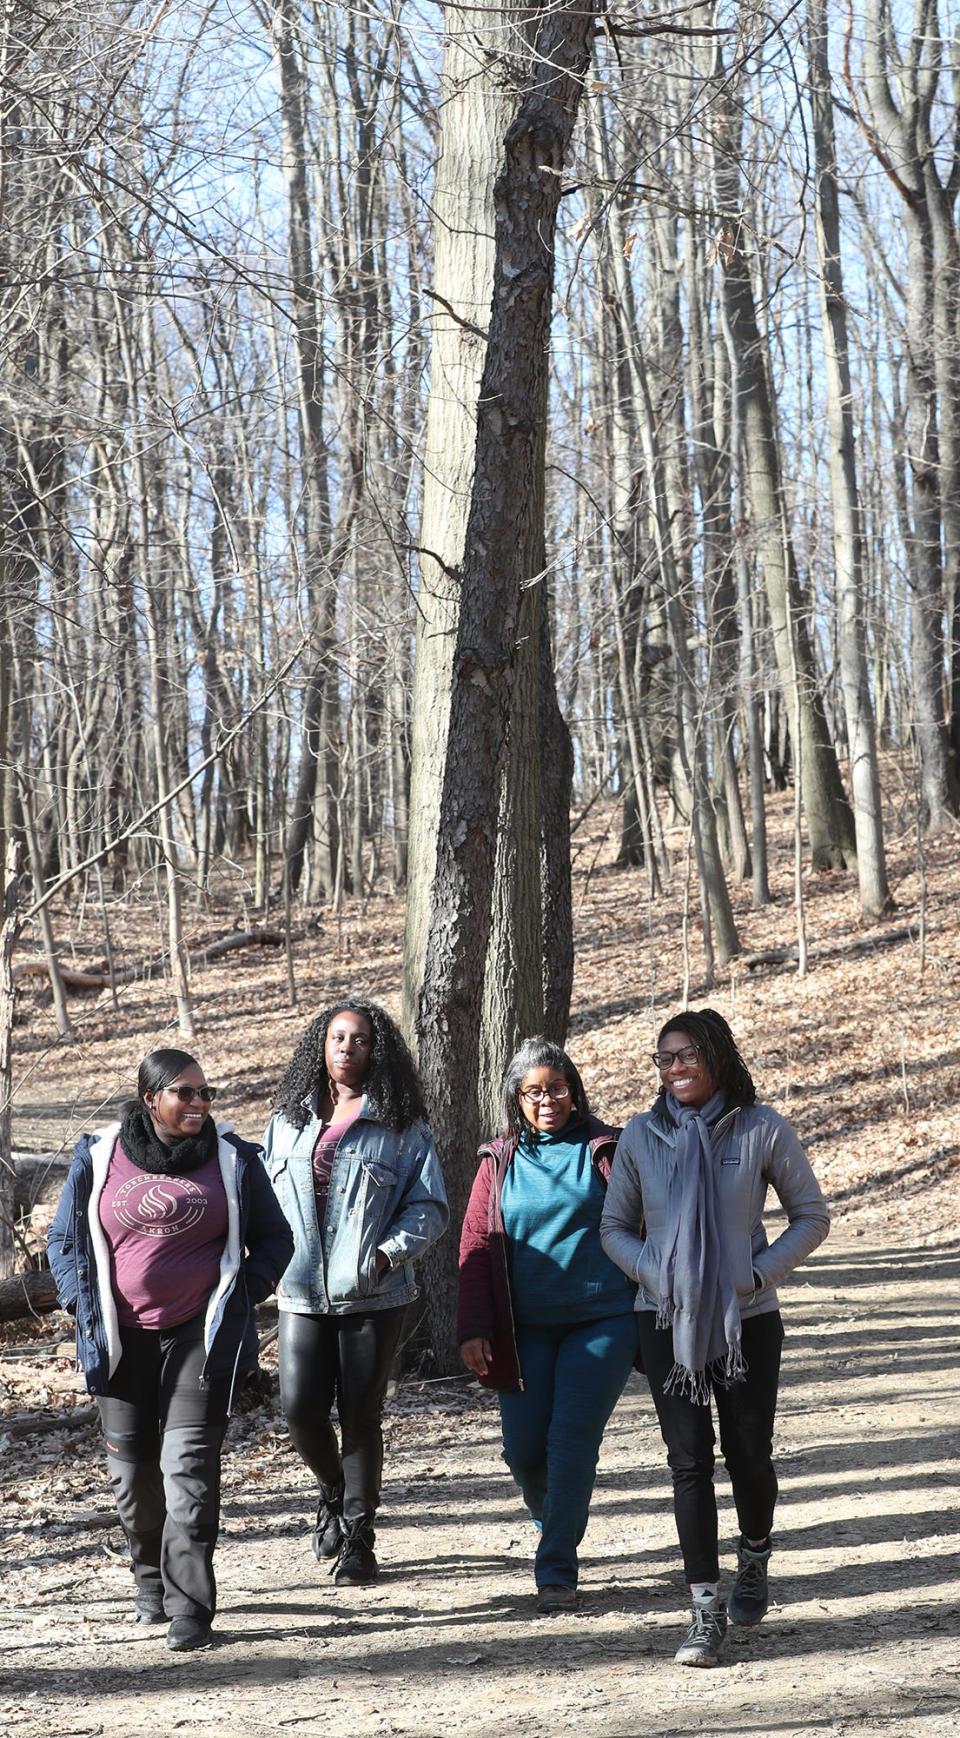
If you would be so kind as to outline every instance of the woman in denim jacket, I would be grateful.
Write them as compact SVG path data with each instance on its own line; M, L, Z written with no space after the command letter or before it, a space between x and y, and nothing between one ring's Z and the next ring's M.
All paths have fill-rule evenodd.
M292 1440L321 1488L312 1542L317 1559L335 1558L335 1582L360 1586L377 1579L373 1521L379 1503L383 1453L381 1422L383 1399L407 1304L416 1296L412 1264L443 1232L449 1218L444 1184L414 1065L397 1026L378 1005L351 998L323 1011L304 1032L279 1087L264 1142L267 1171L295 1238L295 1252L278 1292L281 1401ZM336 1398L342 1440L339 1444L329 1416Z

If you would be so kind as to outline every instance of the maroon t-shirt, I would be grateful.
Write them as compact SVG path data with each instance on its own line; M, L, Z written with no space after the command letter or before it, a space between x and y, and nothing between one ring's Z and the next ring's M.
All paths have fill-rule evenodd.
M112 1287L120 1326L159 1329L178 1326L203 1310L217 1284L228 1227L227 1202L218 1159L214 1157L191 1172L174 1176L144 1172L127 1157L118 1140L114 1147L99 1204L99 1220L110 1246Z
M313 1152L313 1177L318 1227L323 1230L334 1158L339 1145L344 1136L358 1119L359 1109L355 1115L344 1121L334 1124L322 1123Z

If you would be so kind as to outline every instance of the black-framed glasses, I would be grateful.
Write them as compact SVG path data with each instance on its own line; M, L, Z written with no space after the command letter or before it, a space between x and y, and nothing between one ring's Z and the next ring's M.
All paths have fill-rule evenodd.
M183 1105L190 1105L196 1097L206 1104L211 1104L217 1097L217 1088L205 1085L201 1087L194 1087L187 1085L171 1085L162 1089L175 1095Z
M695 1045L688 1045L677 1051L651 1052L651 1059L655 1067L661 1072L667 1071L673 1064L678 1062L687 1066L695 1064L702 1054L700 1047Z
M571 1097L571 1089L567 1083L544 1087L535 1087L528 1089L521 1088L519 1096L531 1104L538 1105L548 1099L559 1104Z

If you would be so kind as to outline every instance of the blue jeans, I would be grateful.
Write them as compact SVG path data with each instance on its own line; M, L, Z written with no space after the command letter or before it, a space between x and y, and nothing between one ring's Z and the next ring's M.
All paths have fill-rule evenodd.
M600 1444L606 1424L622 1392L638 1349L636 1315L628 1313L585 1322L518 1328L516 1338L524 1389L499 1392L504 1458L534 1519L542 1521L542 1535L534 1564L537 1586L560 1585L576 1588L578 1576L577 1548L586 1528Z

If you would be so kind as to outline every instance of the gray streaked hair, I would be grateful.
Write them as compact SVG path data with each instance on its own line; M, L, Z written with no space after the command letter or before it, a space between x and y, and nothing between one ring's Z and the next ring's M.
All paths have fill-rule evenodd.
M583 1122L589 1114L589 1106L585 1089L579 1071L562 1047L542 1035L536 1035L525 1040L508 1063L504 1076L501 1097L501 1134L508 1138L519 1133L524 1121L519 1102L519 1090L525 1075L535 1068L550 1067L562 1073L570 1086L573 1104L572 1121Z

